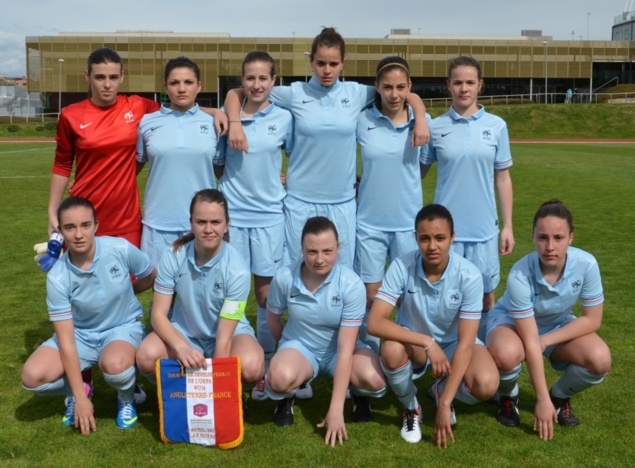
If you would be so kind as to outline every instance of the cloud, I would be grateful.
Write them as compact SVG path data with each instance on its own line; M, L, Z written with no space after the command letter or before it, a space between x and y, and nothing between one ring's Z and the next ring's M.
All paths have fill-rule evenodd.
M0 65L1 63L0 74L10 77L20 77L26 75L25 44L25 39L23 35L15 33L0 31Z

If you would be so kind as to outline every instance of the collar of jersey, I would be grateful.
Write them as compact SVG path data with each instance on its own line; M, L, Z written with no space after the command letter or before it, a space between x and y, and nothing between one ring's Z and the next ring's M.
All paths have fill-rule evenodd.
M396 129L401 129L405 127L412 127L414 124L414 115L410 106L407 103L408 115L408 121L395 127L391 120L378 109L374 103L371 110L374 117L378 119L384 119L389 122L391 126L392 126Z
M435 284L430 283L425 274L423 267L423 260L422 255L419 251L417 254L417 266L419 271L419 275L421 279L422 279L428 284L432 287L439 283L446 278L450 271L453 267L454 259L455 254L451 251L449 253L449 261L443 274Z
M332 90L336 90L342 86L342 82L338 79L332 86L324 86L320 83L318 78L314 74L309 81L308 84L311 88L324 92L328 92Z
M293 270L294 271L292 285L291 289L301 293L305 295L313 296L308 290L305 286L302 280L301 273L301 267L304 262L302 259L301 261L297 263ZM329 275L325 280L318 288L316 292L326 285L330 283L334 277L334 275L338 273L340 267L339 263L336 263L333 268Z
M477 112L470 116L466 118L465 118L458 114L452 106L450 108L448 112L452 119L455 120L462 120L466 121L471 120L476 120L482 117L485 113L485 109L483 105L479 104L476 105L480 108Z
M569 254L569 250L571 246L567 250L567 258L565 262L564 270L560 278L554 286L550 285L545 279L540 268L540 262L538 254L536 251L532 252L532 256L531 260L533 264L533 268L539 282L547 287L551 290L555 290L555 287L561 282L568 278L573 267L571 266L573 262L572 258Z
M168 114L173 113L177 115L181 114L183 115L188 114L192 115L198 112L199 110L199 106L196 102L195 104L192 108L184 112L171 109L170 107L170 103L163 103L160 109L162 114Z
M251 117L243 117L242 115L243 109L247 101L247 98L245 97L242 104L240 112L241 117L240 117L242 122L249 122L255 120L257 116L263 116L269 114L273 109L275 105L269 98L269 103L270 103L267 107L258 112Z
M93 260L88 270L83 270L77 267L71 262L70 257L70 252L66 252L66 261L68 268L72 270L78 274L94 274L94 266L99 259L101 251L101 240L99 237L95 237L95 242L96 246L95 253Z
M225 254L226 250L226 244L224 240L220 251L211 259L206 263L200 266L197 265L195 260L194 239L185 245L187 259L195 269L200 270L198 271L208 270L217 264L222 258Z

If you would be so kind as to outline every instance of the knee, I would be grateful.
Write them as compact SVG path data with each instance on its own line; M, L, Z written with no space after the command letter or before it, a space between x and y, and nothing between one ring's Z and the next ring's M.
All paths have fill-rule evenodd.
M498 389L499 383L499 377L498 373L492 372L483 372L475 379L470 388L471 394L480 401L486 401L492 398Z
M27 364L23 368L21 374L21 381L24 388L30 389L34 389L40 386L45 383L42 375L33 368L34 367Z
M291 392L293 389L293 384L295 380L295 374L292 369L286 366L277 366L275 368L270 366L267 379L270 387L274 392L284 394Z
M517 346L497 343L493 346L488 346L488 349L498 369L503 372L510 372L516 368L524 359L524 350L520 349Z
M382 363L385 368L392 370L396 369L404 365L405 362L408 358L403 344L395 341L383 341L380 354Z
M587 368L588 371L597 375L603 375L607 374L610 370L612 361L610 351L606 345L601 349L597 349L594 353Z
M156 367L156 361L164 356L159 356L151 346L145 346L142 342L142 344L137 351L135 356L136 364L140 372L147 374L154 374Z
M362 372L356 373L357 378L357 382L353 384L356 387L372 391L378 391L383 389L386 385L385 378L382 373L373 368L369 366L368 368L363 370Z
M264 357L250 356L244 359L241 359L241 378L244 383L249 384L256 383L262 376L264 372Z

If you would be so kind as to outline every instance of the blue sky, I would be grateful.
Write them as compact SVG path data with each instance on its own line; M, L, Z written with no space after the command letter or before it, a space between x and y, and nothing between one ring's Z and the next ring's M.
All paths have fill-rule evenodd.
M111 0L100 2L88 2L84 0L28 0L3 8L6 15L0 25L0 75L21 76L26 73L25 36L55 36L60 32L113 32L119 30L170 30L176 32L195 32L226 33L240 37L314 37L323 26L335 26L345 38L361 37L380 38L388 34L391 28L410 28L413 34L491 36L519 36L522 29L539 29L546 35L562 40L574 39L587 38L587 19L589 38L593 40L610 40L614 16L621 14L627 1L623 0L456 0L445 2L426 0L321 0L317 3L298 0L240 0L230 1L190 0L178 2L166 0Z

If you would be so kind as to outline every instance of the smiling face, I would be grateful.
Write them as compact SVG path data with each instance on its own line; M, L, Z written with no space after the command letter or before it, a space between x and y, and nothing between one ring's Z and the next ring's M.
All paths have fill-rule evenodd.
M194 107L196 98L201 89L201 84L198 80L194 71L188 67L179 67L171 70L164 86L170 100L170 108L182 112L186 111Z
M317 277L324 279L330 274L337 261L338 249L338 243L333 231L329 230L314 234L306 234L302 242L302 249L304 260L306 267L311 274Z
M405 108L406 99L411 89L411 82L406 71L400 68L394 68L383 73L378 82L375 83L375 87L381 98L381 112L385 115L390 117L394 116Z
M122 66L121 64L109 62L105 63L92 64L89 69L85 73L85 77L90 86L91 92L91 101L96 105L100 107L106 107L115 104L119 88L123 81L124 77Z
M73 206L61 212L60 216L58 229L64 238L65 243L70 252L71 257L76 256L82 256L94 254L95 248L95 237L98 223L94 218L93 211L85 206Z
M244 71L241 79L245 94L249 102L256 105L261 108L265 107L268 103L269 94L275 82L276 77L271 72L271 64L263 61L254 61L244 65Z
M543 271L562 271L566 262L567 250L573 239L573 234L566 219L555 216L546 216L537 220L533 232L533 240Z
M424 219L418 223L416 231L416 240L420 251L422 255L424 271L428 272L445 270L449 261L449 257L450 247L454 238L450 224L446 219L439 218L433 219Z
M478 70L474 67L470 66L460 65L453 69L447 83L452 99L452 106L456 112L465 117L472 115L478 111L477 101L478 95L482 87L482 81L478 76Z
M316 77L322 85L328 87L333 86L338 79L344 65L344 59L339 48L324 46L319 46L316 51L311 61L311 66Z
M215 202L210 202L202 201L195 204L192 211L191 220L191 230L195 238L195 251L202 256L206 258L211 258L218 253L222 245L223 237L228 231L228 223L223 205Z

